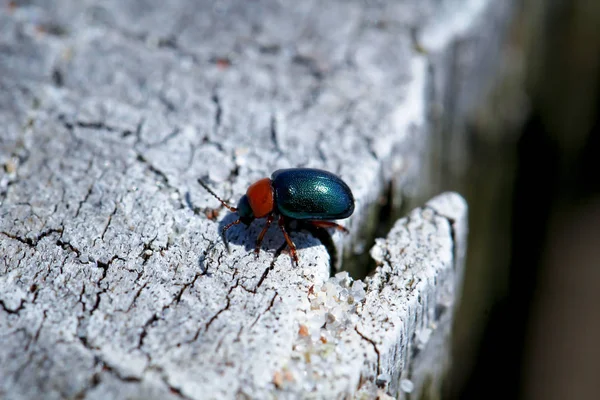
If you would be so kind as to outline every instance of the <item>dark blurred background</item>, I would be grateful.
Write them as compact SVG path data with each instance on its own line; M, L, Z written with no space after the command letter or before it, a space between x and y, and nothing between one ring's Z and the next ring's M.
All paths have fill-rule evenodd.
M498 80L485 104L471 118L467 130L469 152L468 169L449 178L448 188L464 192L470 205L470 237L464 291L454 330L453 365L445 398L562 399L600 399L600 181L598 177L600 162L600 1L592 0L521 0L511 23L504 51L505 59L498 69Z

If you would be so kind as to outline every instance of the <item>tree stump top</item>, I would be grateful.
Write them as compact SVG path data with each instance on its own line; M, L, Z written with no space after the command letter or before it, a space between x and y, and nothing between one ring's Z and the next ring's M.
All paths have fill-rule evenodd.
M350 1L313 2L61 1L0 2L0 141L0 311L0 397L13 398L161 398L328 398L402 392L415 334L425 346L437 323L448 325L455 288L460 284L466 227L466 206L458 194L445 194L398 222L386 240L378 241L372 251L378 270L363 282L342 271L329 277L347 255L367 252L378 200L391 183L397 194L421 195L429 134L426 122L429 57L420 46L428 43L430 55L442 55L453 38L494 14L489 1L456 1L439 8L436 2L409 1L398 3ZM294 268L287 252L279 252L283 239L275 226L268 232L258 258L251 252L262 224L233 227L228 233L229 248L220 240L220 229L234 218L196 182L201 177L223 198L236 202L250 183L281 167L319 167L338 174L351 186L357 202L354 216L342 222L352 231L348 237L334 232L328 245L304 230L291 234L299 249L300 265ZM467 22L451 25L456 16Z

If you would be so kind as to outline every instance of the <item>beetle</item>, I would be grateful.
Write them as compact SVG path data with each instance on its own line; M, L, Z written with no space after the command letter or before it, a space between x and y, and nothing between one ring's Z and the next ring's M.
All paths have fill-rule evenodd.
M277 218L279 227L282 232L294 262L298 265L298 258L296 248L286 229L286 223L291 220L298 220L307 222L318 228L333 228L348 233L347 229L333 221L348 218L354 211L354 197L348 185L336 175L324 170L309 168L291 168L277 170L270 177L261 179L249 186L245 195L240 198L237 207L231 206L214 193L200 178L198 182L225 207L238 215L238 219L228 224L223 228L222 233L225 241L225 234L228 229L237 224L242 223L248 226L257 218L266 218L266 224L256 239L255 253L258 257L263 239L273 220Z

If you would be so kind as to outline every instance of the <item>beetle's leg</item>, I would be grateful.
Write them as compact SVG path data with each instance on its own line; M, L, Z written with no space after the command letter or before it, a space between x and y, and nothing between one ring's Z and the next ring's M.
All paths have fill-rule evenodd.
M271 214L267 217L266 222L264 227L257 238L256 242L255 253L256 258L258 258L260 250L261 244L266 233L272 222L274 218L273 214Z
M279 226L290 249L290 251L292 258L296 264L297 267L298 265L298 258L295 245L289 236L286 230L285 229L285 220L282 214L281 216L280 214L278 222Z
M222 231L222 235L225 235L226 231L232 227L233 226L238 224L242 222L241 219L238 219L228 224L224 227Z
M229 250L228 243L226 239L226 231L233 226L238 224L242 222L241 219L238 219L226 225L223 229L221 234L226 247L229 252Z
M331 221L312 220L308 222L310 223L314 226L320 228L334 228L345 233L349 233L348 229L347 229L343 226Z

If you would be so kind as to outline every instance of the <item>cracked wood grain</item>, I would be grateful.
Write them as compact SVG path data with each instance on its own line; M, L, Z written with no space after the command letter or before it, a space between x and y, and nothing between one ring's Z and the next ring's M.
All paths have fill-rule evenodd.
M428 122L427 108L446 95L439 85L449 71L453 40L486 32L488 21L502 17L510 2L454 0L456 7L442 10L433 2L370 3L350 1L280 3L272 0L226 3L150 0L142 3L59 0L0 4L0 56L0 339L0 398L96 399L137 397L153 399L248 398L324 398L402 396L400 381L409 379L417 384L442 373L430 367L446 354L445 332L451 322L453 301L460 284L466 208L458 196L446 194L397 223L387 239L373 248L378 270L363 282L343 273L330 278L330 273L370 248L380 196L390 186L396 206L405 201L414 206L430 196L427 156L434 132ZM257 259L252 251L261 223L228 230L228 249L218 233L233 217L195 182L204 178L224 198L235 203L250 183L280 168L297 166L324 168L340 175L352 188L357 201L355 215L342 223L352 231L348 237L334 232L328 241L304 231L292 232L302 262L294 268L278 229L268 231ZM414 50L415 26L428 51ZM438 91L431 100L424 95L432 83ZM330 258L326 246L341 256Z

